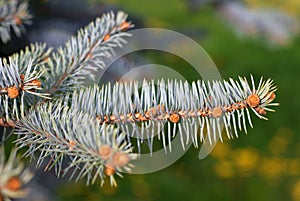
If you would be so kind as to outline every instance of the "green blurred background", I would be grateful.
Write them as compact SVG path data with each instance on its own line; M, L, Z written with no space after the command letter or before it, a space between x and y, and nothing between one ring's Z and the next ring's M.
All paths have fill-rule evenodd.
M299 76L300 70L300 37L296 35L286 44L276 44L276 42L268 42L267 37L239 35L235 28L221 16L216 5L206 4L190 8L187 1L175 0L164 1L154 0L150 1L140 0L128 1L116 0L104 2L127 12L130 16L140 20L144 27L156 27L174 30L185 34L199 43L210 55L218 68L223 78L254 75L257 80L260 76L273 78L278 88L276 99L280 104L275 113L268 113L269 121L264 121L254 117L254 128L249 130L248 135L241 133L239 138L218 144L211 154L203 160L197 159L198 151L192 148L178 161L166 169L146 175L125 175L125 179L119 179L119 188L111 188L107 183L102 189L97 185L87 187L82 183L70 183L60 186L56 190L61 200L143 200L147 201L158 200L222 200L226 201L249 200L264 201L269 200L276 201L291 200L296 201L300 200L300 121L298 111L300 111L300 96L299 92L300 82ZM254 1L249 0L245 2L252 9L260 9L270 6L288 13L298 21L300 12L299 1ZM184 63L177 58L167 55L153 53L150 58L157 63L175 66L175 68L184 68ZM90 3L100 2L95 0Z

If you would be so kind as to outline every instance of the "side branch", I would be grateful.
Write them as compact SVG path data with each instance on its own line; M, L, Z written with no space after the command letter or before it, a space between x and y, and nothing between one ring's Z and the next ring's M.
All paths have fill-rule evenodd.
M130 35L129 34L122 33L134 26L131 23L126 21L127 16L122 12L120 12L115 15L111 13L105 15L78 32L77 37L73 37L70 41L66 43L66 47L64 49L60 48L53 56L53 62L48 63L49 65L49 88L46 92L52 95L59 91L67 91L72 90L84 82L85 78L88 76L92 76L93 72L99 69L103 69L105 65L103 61L103 57L110 57L113 52L113 47L121 47L125 40L121 37Z
M12 29L19 38L21 35L21 33L25 31L24 24L30 24L31 22L32 15L28 13L28 5L27 1L23 1L15 0L5 1L1 0L0 3L0 38L4 43L8 42L11 38L10 34L11 35L10 31L12 27Z

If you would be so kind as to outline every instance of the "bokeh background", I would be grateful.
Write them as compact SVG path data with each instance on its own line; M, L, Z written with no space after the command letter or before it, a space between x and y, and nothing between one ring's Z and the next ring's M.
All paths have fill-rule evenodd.
M86 187L84 181L76 182L56 179L51 172L47 174L37 170L35 179L28 185L32 187L32 196L37 196L41 200L78 201L103 200L139 200L148 201L161 200L165 201L181 200L264 201L268 200L277 201L289 200L294 201L300 201L300 121L299 117L300 105L300 39L299 35L300 27L300 0L267 0L263 1L255 0L234 1L202 0L170 0L166 1L156 0L134 0L130 1L114 0L109 1L95 0L79 1L67 0L63 1L53 0L47 1L31 1L31 9L35 17L32 25L28 27L28 33L20 39L15 38L11 43L0 45L0 52L1 56L9 55L31 42L40 41L45 41L52 46L57 47L75 33L78 28L83 26L105 12L111 10L122 10L128 13L131 21L136 24L136 28L151 27L170 29L186 35L201 45L209 54L218 68L223 78L253 75L257 80L262 76L266 78L272 77L278 88L276 99L280 104L275 113L268 113L268 121L253 118L254 129L250 129L247 135L241 132L239 138L218 143L210 155L203 160L199 160L197 156L199 150L192 148L178 161L166 169L146 175L124 175L124 179L118 179L119 187L115 188L110 187L108 181L102 188L97 184ZM191 80L195 78L189 71L186 63L173 55L153 51L135 55L141 60L151 63L155 63L171 66L183 73Z

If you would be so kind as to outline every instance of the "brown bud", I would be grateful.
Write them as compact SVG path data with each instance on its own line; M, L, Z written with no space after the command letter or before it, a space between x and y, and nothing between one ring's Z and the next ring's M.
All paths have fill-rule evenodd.
M128 155L125 153L120 151L120 152L115 153L113 156L113 161L112 161L114 165L114 166L118 167L122 167L126 165L128 162L129 164L130 159Z
M148 119L144 116L141 115L139 119L141 121L147 121Z
M32 86L41 87L41 82L39 80L35 79L36 80L33 80L26 85L28 85Z
M19 94L19 92L16 86L11 86L13 87L8 87L7 90L8 96L13 99L17 98Z
M273 101L276 97L275 93L273 92L269 92L268 94L270 102L271 101Z
M148 120L151 116L150 115L150 112L148 111L145 112L145 116Z
M142 113L137 112L139 113L135 113L135 117L136 119L140 119L142 115L140 114Z
M119 28L120 30L125 31L129 29L130 27L130 23L126 21L124 21L124 22L120 24Z
M72 151L76 145L76 142L71 140L69 142L69 150Z
M110 115L110 121L114 121L113 122L117 120L117 117L114 115Z
M20 76L21 81L23 82L25 78L25 76L26 75L22 74Z
M45 57L43 60L43 62L48 62L49 61L49 57Z
M101 159L105 160L109 159L110 156L113 151L111 147L108 145L102 145L99 150L98 152L101 158Z
M93 54L89 53L88 53L86 57L88 59L92 58Z
M0 119L0 126L5 127L15 127L16 126L16 122L15 122L12 120L10 120L6 121L5 119L1 118Z
M249 95L246 101L249 106L252 107L257 107L260 103L260 99L258 95L256 94L253 94Z
M180 118L181 117L177 114L174 113L170 115L172 116L169 117L169 119L172 123L176 123L179 122Z
M15 24L19 26L20 25L22 25L22 21L20 17L18 16L14 16L14 18Z
M257 107L255 110L261 115L265 115L267 113L265 109L261 107Z
M106 34L103 39L103 42L107 41L110 37L110 35L108 34Z
M219 118L222 114L223 111L222 111L221 107L215 107L217 108L213 108L212 112L212 116L215 118Z
M115 169L113 165L109 163L107 165L106 163L105 169L106 170L104 170L106 175L108 176L112 176L115 172Z
M7 182L5 185L5 188L11 191L16 191L20 189L22 185L22 184L19 178L14 176L15 177L11 177Z

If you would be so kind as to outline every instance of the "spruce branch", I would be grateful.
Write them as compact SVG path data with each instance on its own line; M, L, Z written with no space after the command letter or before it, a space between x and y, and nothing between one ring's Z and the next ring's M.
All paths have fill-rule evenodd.
M129 37L130 34L123 32L134 26L131 23L126 21L127 15L122 12L118 12L116 15L111 12L97 19L84 28L78 31L77 36L70 39L66 44L64 48L60 48L52 55L52 59L48 64L48 73L47 77L48 85L48 93L52 95L57 93L71 91L83 84L87 76L91 76L94 80L93 73L99 69L105 69L105 64L102 58L107 58L112 56L116 47L121 47L125 42L124 37Z
M25 47L25 49L21 51L10 56L11 59L16 62L16 63L19 67L20 74L24 74L25 71L26 73L28 61L31 60L32 64L33 67L34 65L37 69L41 69L45 68L45 64L49 61L51 52L52 52L52 48L48 48L45 43L35 43L34 44L30 44L30 45Z
M153 135L161 132L163 133L157 137L162 138L164 148L170 143L178 130L183 148L191 140L197 148L198 146L198 141L204 142L205 138L204 128L206 127L208 139L210 143L222 138L222 132L221 125L224 125L228 138L238 137L238 129L247 132L247 124L253 127L249 110L253 111L255 115L262 119L267 119L265 115L267 111L273 111L269 106L277 106L279 103L274 103L276 87L271 79L264 80L260 79L258 86L255 85L252 75L250 85L246 78L240 77L238 81L233 79L220 81L203 81L199 80L191 83L174 80L142 81L144 82L133 81L126 83L118 82L113 85L109 83L100 87L96 86L76 91L72 94L71 107L74 109L89 113L94 117L98 119L100 124L112 124L117 126L121 130L126 131L129 136L138 138L138 150L140 145L145 139L149 139L153 140ZM151 152L153 141L149 142ZM166 129L161 129L165 126Z
M131 145L125 141L125 134L120 132L111 125L100 125L96 119L89 115L69 108L62 102L57 102L53 104L49 102L38 106L33 110L24 118L17 123L16 132L19 137L16 143L19 148L25 147L29 147L25 154L27 156L33 156L36 151L40 151L37 163L38 167L43 163L45 159L49 159L48 164L44 170L48 170L54 167L58 176L62 175L66 175L69 171L73 171L69 179L76 177L76 181L84 177L87 178L87 184L93 183L100 177L102 185L106 176L110 177L111 185L116 185L114 174L121 175L120 171L130 172L132 167L130 161L136 158L135 154L131 154L132 150ZM63 161L69 158L67 167L63 167Z
M0 122L0 126L5 126L14 127L16 121L25 116L25 112L27 112L30 106L34 104L33 101L34 100L31 95L43 98L49 98L48 94L38 92L42 89L41 86L40 78L45 71L45 68L38 69L37 66L32 66L32 60L24 61L24 66L20 69L18 64L18 60L14 59L11 56L8 60L4 60L0 59Z
M269 108L279 104L274 102L276 89L271 79L264 80L262 77L256 85L251 75L250 81L241 77L237 79L206 81L198 80L190 83L179 80L138 81L109 83L99 86L82 87L87 77L93 77L93 73L106 67L104 60L113 56L115 48L122 47L126 42L124 38L131 36L124 31L134 26L126 21L127 15L122 12L115 14L111 12L103 16L77 32L77 36L71 38L65 45L54 52L44 44L33 44L24 50L6 59L0 59L0 126L16 128L15 133L18 137L15 143L19 149L27 147L24 156L33 158L37 155L37 166L47 163L45 170L55 169L57 176L68 176L77 180L86 178L86 184L93 184L99 177L102 185L108 176L111 184L116 186L115 175L121 176L121 172L131 172L133 166L130 162L137 159L141 151L141 144L147 140L151 154L154 140L156 134L166 150L178 132L183 150L190 141L197 147L202 142L207 141L211 144L222 138L222 125L228 138L238 137L238 131L247 131L248 124L253 128L250 111L260 118L265 120L267 111L275 111ZM3 19L1 15L8 1L0 0L0 38ZM1 186L2 172L0 163L0 200L7 197ZM134 148L131 143L132 137L136 138L138 153L134 153ZM21 26L26 22L29 15L23 15ZM27 2L16 5L27 9Z
M28 5L27 1L15 0L0 0L0 39L5 43L7 43L11 38L11 29L13 30L16 35L16 36L20 37L21 35L25 30L24 24L31 24L31 20L32 16L28 11Z
M5 153L4 148L2 145L0 148L0 176L1 174L0 181L0 200L6 201L10 201L11 199L25 197L27 194L28 190L23 188L24 184L28 183L31 179L33 175L32 174L28 169L24 168L24 164L20 162L20 157L16 155L17 151L14 148L10 153L10 155L7 161L5 159Z

